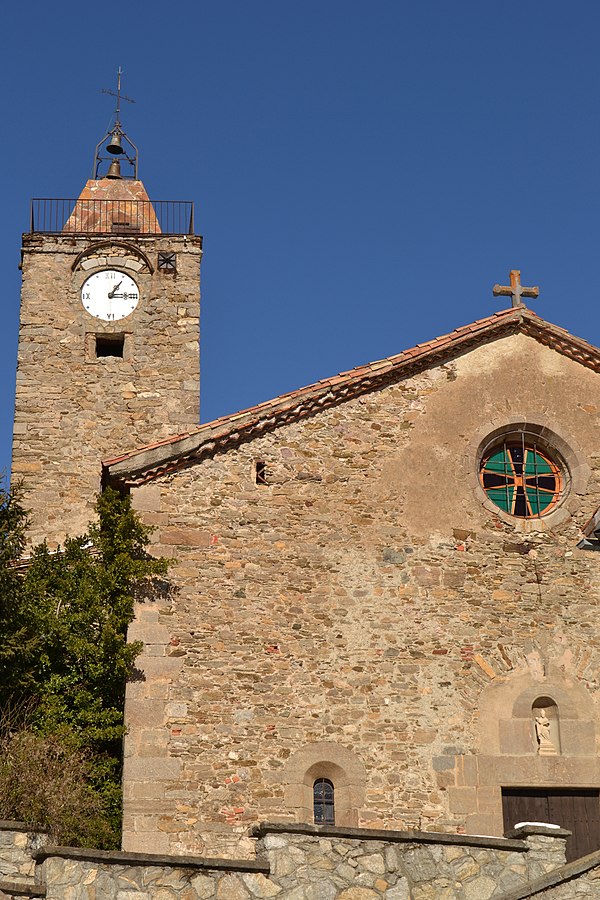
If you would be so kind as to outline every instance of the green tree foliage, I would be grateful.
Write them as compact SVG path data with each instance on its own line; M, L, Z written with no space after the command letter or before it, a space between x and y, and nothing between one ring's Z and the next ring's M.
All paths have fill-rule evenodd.
M168 561L151 558L146 551L151 529L143 525L132 510L130 500L109 489L99 496L96 507L97 517L84 536L68 539L58 552L51 552L44 543L34 549L27 566L14 567L25 546L27 518L17 492L0 492L0 626L3 638L0 648L0 711L6 721L14 721L14 710L27 709L27 730L48 743L44 751L37 743L31 757L41 761L47 750L55 772L58 763L78 758L86 789L95 795L93 822L82 820L80 834L75 819L58 831L72 842L106 847L117 846L120 823L120 784L125 682L131 676L140 645L126 643L126 629L133 616L134 599L150 597L162 584ZM0 818L8 816L0 807ZM9 815L18 818L15 808Z

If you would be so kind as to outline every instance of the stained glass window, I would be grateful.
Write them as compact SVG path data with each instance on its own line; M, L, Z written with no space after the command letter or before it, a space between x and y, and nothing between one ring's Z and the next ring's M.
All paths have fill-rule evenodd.
M313 790L314 823L318 825L328 824L335 825L334 800L334 787L331 780L320 778L314 781Z
M551 458L534 443L528 441L523 434L519 440L508 440L496 445L483 458L480 470L480 480L483 488L489 499L503 511L517 517L528 518L540 517L551 511L560 498L563 486L562 470Z

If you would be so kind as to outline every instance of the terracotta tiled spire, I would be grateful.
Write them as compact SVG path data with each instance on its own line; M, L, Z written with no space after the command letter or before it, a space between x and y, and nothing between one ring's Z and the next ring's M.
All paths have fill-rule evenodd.
M142 181L136 180L104 177L99 179L90 179L81 192L73 210L66 223L63 231L68 232L88 233L143 234L159 234L161 230L155 212Z

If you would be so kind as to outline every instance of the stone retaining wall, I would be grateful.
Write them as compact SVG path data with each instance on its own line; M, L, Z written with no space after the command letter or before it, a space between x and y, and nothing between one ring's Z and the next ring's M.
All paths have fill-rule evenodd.
M32 834L16 822L0 827L1 842L0 871L12 881L0 881L0 898L45 897L49 900L263 900L276 897L280 900L469 900L522 900L529 897L567 898L597 896L600 871L600 853L565 866L565 830L525 826L506 838L311 826L261 825L253 830L252 840L257 852L254 860L215 859L187 856L165 856L45 846L45 835Z
M35 867L33 854L44 846L48 839L42 829L33 831L22 823L17 822L0 820L0 880L24 881L33 878Z
M222 900L237 900L241 898L276 896L281 890L268 879L269 867L266 862L207 859L191 857L147 856L142 854L114 853L66 848L47 848L36 855L38 880L46 885L46 900L65 900L70 897L79 900L177 900L208 900L213 897Z
M43 897L45 893L43 886L34 884L35 865L34 854L46 844L48 839L47 835L42 829L34 830L18 822L0 820L0 898L4 898Z
M525 840L469 836L327 828L319 829L309 826L279 826L267 825L257 828L258 854L269 860L272 881L281 888L280 897L298 900L433 900L444 898L451 900L501 900L508 890L525 886L529 881L556 869L564 863L564 845L566 833L560 830L556 837L546 829L524 828L517 833Z

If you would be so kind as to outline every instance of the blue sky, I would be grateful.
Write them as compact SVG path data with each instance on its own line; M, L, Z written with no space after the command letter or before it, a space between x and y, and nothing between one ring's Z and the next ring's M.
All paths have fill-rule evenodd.
M124 67L123 91L138 101L124 107L124 126L140 149L140 175L153 199L194 199L197 230L205 236L202 275L202 421L209 420L365 362L387 356L501 308L507 301L492 298L491 285L507 282L509 268L521 268L524 283L540 285L540 299L530 303L543 316L600 345L599 225L599 3L527 0L492 2L303 0L136 2L111 6L34 0L31 4L10 4L3 14L2 36L4 133L0 155L3 178L0 252L3 277L3 328L0 334L0 467L9 468L20 283L18 268L20 233L27 228L30 197L76 197L90 173L95 145L108 126L113 104L100 88L114 86L117 66Z

